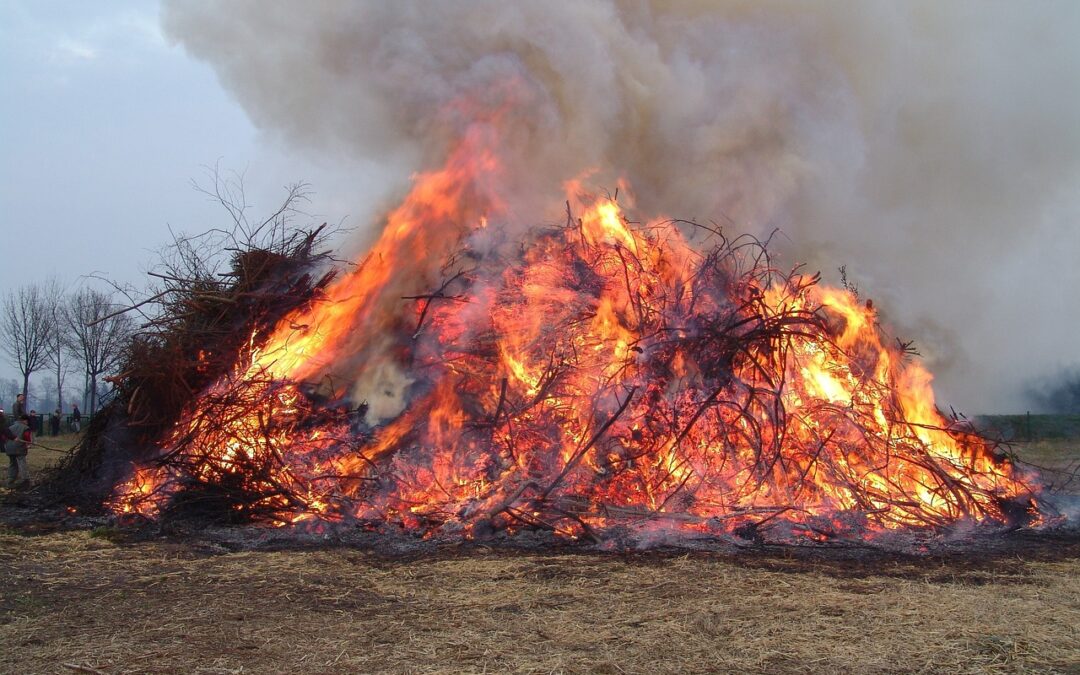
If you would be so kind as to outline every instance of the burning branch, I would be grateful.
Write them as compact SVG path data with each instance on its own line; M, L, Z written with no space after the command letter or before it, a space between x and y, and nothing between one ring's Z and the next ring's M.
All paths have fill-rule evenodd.
M388 226L395 233L339 286L309 273L315 236L290 240L284 251L236 253L232 283L185 283L172 295L153 344L196 360L164 398L179 403L171 426L156 425L158 453L111 497L114 510L161 518L190 514L285 524L316 520L399 526L424 535L493 536L526 528L602 542L614 536L701 536L812 541L864 538L900 528L942 528L963 519L1001 524L1042 517L1031 498L1037 489L968 426L947 422L936 408L910 344L884 339L872 307L845 290L823 288L818 276L774 268L766 240L725 237L721 229L680 222L630 225L612 202L599 202L561 227L536 230L529 241L500 247L488 224L480 248L466 231L442 273L418 274L399 249L413 220ZM402 409L370 418L349 397L376 396L399 385ZM131 372L132 401L153 400L160 381L135 367ZM205 320L202 351L171 333ZM220 334L238 309L245 308L242 339L228 340ZM690 246L682 232L702 229L712 244L704 251ZM420 205L398 210L410 219L433 210ZM345 389L325 385L332 373L350 383ZM132 417L143 421L149 412L135 402ZM395 274L427 280L408 285Z

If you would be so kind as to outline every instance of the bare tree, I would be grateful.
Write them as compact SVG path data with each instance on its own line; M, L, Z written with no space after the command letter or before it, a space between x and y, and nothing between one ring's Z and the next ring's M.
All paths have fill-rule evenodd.
M0 381L0 401L13 401L20 390L18 381L12 378L2 378Z
M55 327L50 343L47 357L52 371L55 376L56 396L56 406L62 410L64 398L63 393L64 383L71 366L71 351L69 347L71 340L64 334L69 331L66 315L65 291L61 283L56 278L51 278L44 284L44 291L52 316L52 320Z
M69 297L66 314L68 330L66 334L68 346L82 362L88 383L89 400L88 409L91 414L96 410L98 399L98 378L116 368L133 331L133 321L114 305L111 294L89 288L85 288Z
M23 377L22 394L28 394L30 375L48 365L48 355L56 328L46 291L40 284L29 284L5 295L0 323L0 346Z

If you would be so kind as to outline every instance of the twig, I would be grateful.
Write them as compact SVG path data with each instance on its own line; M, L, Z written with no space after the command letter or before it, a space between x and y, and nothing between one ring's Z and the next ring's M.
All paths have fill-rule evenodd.
M173 292L177 292L179 289L169 288L153 296L135 304L111 313L85 325L91 327L107 320L138 308L142 306L155 301Z
M104 671L89 666L73 663L63 663L62 666L68 669L79 672L87 673L91 673L95 675L109 675Z
M637 387L633 387L628 393L625 399L616 411L600 428L585 445L580 448L567 462L563 469L547 487L541 493L539 499L544 500L576 465L584 455L604 434L624 412L635 394Z

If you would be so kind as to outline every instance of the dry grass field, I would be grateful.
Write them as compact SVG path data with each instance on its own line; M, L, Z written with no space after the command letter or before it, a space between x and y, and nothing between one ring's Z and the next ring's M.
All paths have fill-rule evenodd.
M479 548L397 559L349 548L234 552L177 539L130 542L109 528L32 535L12 528L0 532L0 671L11 673L529 672L636 673L671 672L921 672L966 673L1045 672L1080 673L1080 546L1075 538L1007 555L924 558L881 554L870 559L796 555L782 551L748 555L531 553ZM1061 443L1019 452L1035 461L1067 465L1077 448ZM39 467L50 462L41 451L34 460Z

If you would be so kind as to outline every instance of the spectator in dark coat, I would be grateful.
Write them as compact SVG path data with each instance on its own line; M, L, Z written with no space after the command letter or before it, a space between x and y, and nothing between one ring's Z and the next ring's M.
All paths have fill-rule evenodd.
M9 458L8 482L10 486L30 486L30 476L27 461L28 449L32 441L32 435L29 416L25 414L6 430L4 444L4 451Z

